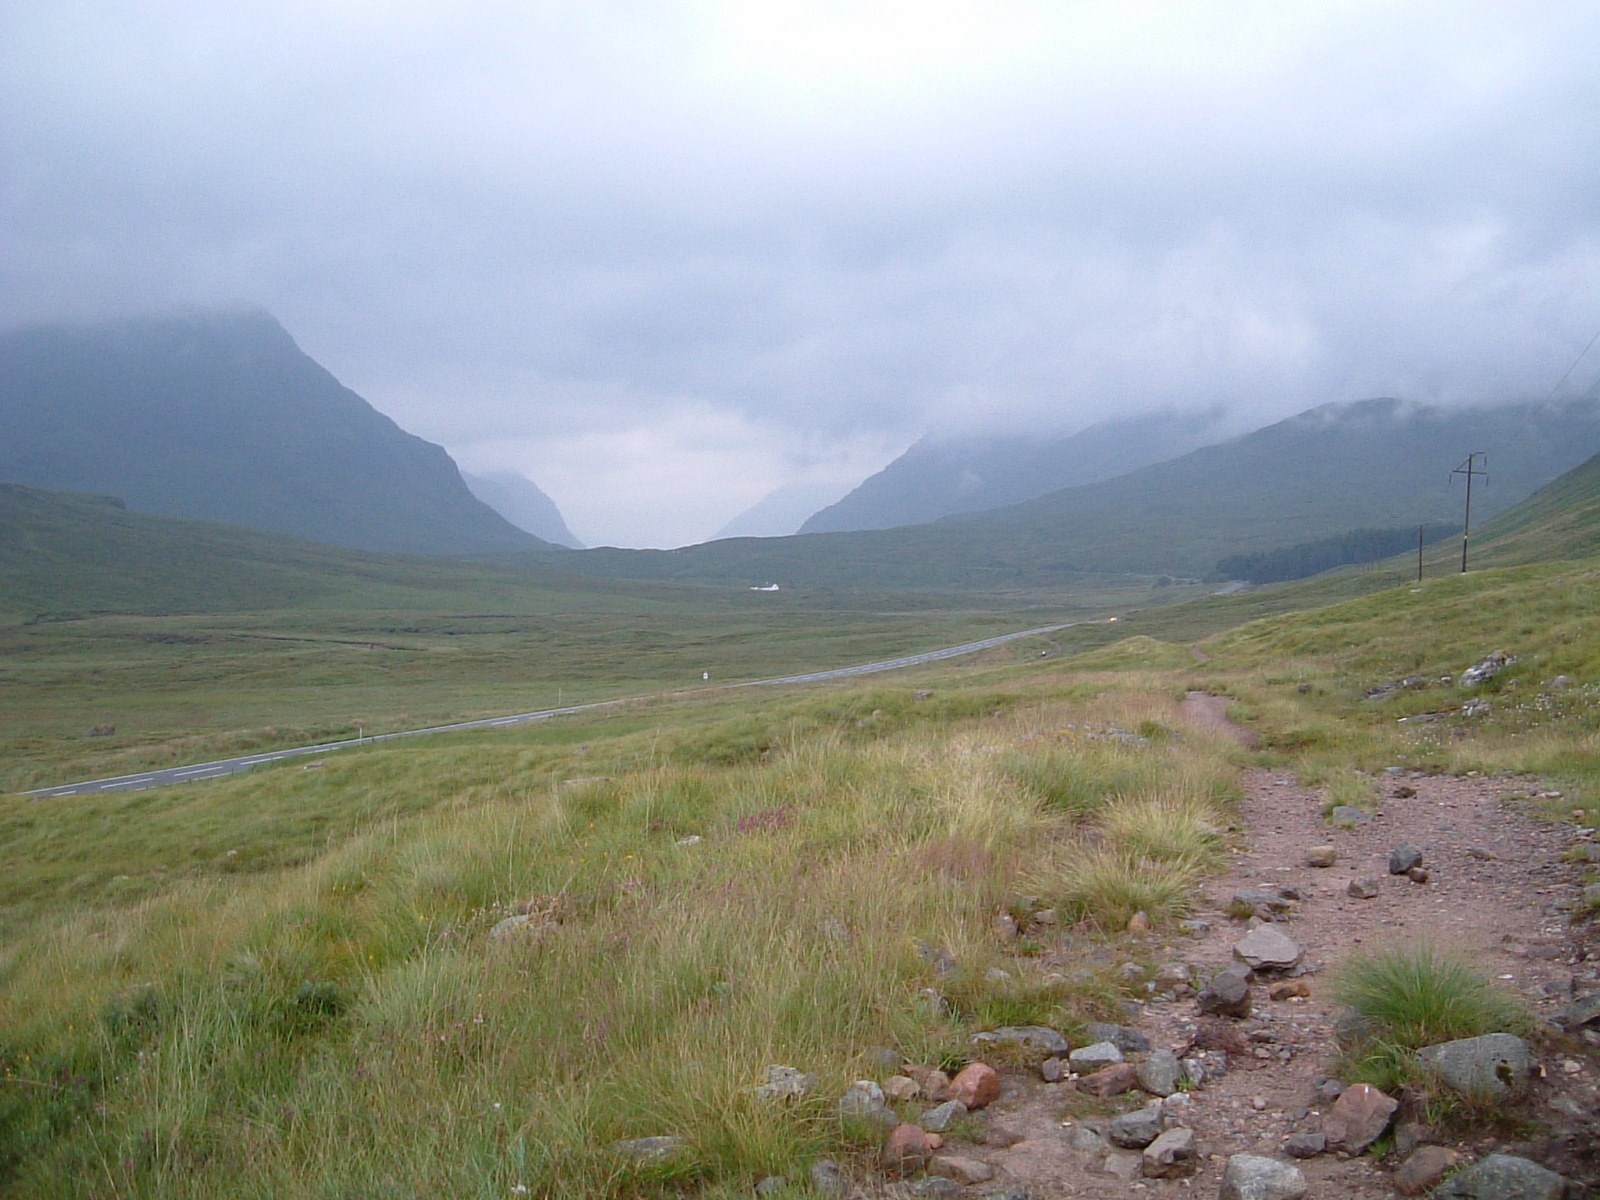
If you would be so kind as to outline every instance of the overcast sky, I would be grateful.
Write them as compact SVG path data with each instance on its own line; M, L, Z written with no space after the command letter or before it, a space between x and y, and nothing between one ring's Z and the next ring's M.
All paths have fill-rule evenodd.
M1118 413L1229 404L1263 422L1321 402L1390 394L1451 403L1547 393L1600 326L1600 3L1572 3L922 0L0 0L0 321L27 321L243 300L267 307L312 356L407 429L445 445L467 469L521 469L555 498L577 536L592 544L673 545L702 540L779 484L833 484L839 495L929 430L1068 430Z

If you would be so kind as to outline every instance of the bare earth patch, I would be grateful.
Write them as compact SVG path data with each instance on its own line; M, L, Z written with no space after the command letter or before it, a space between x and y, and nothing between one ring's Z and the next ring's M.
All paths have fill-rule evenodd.
M1272 1002L1258 976L1252 1016L1225 1024L1238 1033L1226 1075L1195 1090L1185 1123L1196 1131L1202 1163L1196 1176L1186 1180L1122 1179L1106 1171L1106 1154L1069 1149L1067 1137L1074 1122L1103 1130L1114 1111L1137 1107L1149 1098L1136 1091L1111 1102L1091 1101L1070 1081L1047 1085L1032 1072L1010 1071L989 1123L1022 1138L1007 1149L995 1144L970 1151L1000 1169L996 1179L968 1193L996 1196L1024 1188L1030 1198L1216 1194L1226 1156L1246 1152L1283 1159L1287 1136L1320 1129L1323 1107L1314 1093L1337 1061L1330 974L1351 951L1424 940L1460 950L1548 1017L1577 994L1600 990L1600 944L1593 923L1574 925L1567 919L1581 876L1559 857L1583 832L1523 816L1509 794L1527 788L1527 781L1390 774L1383 779L1383 799L1370 824L1354 829L1334 829L1323 818L1324 797L1280 773L1249 772L1242 821L1246 844L1227 875L1210 886L1209 929L1195 936L1161 933L1128 938L1129 952L1192 965L1197 984L1228 963L1249 925L1226 915L1235 891L1291 886L1302 896L1280 927L1303 948L1308 997ZM1494 1150L1524 1154L1595 1189L1600 1178L1600 1054L1581 1039L1557 1038L1537 1045L1543 1076L1534 1082L1529 1112L1542 1131L1523 1136L1486 1134L1465 1143L1434 1136L1477 1157ZM1300 1162L1312 1196L1375 1200L1394 1196L1389 1173L1397 1162L1323 1154ZM1152 997L1128 1023L1146 1035L1154 1048L1180 1049L1206 1037L1193 999ZM1424 884L1388 872L1389 852L1404 843L1421 849L1430 877ZM1328 869L1306 866L1306 850L1318 844L1335 846L1338 860ZM1360 876L1378 880L1378 895L1365 901L1348 895L1347 885ZM1223 709L1201 704L1188 709L1208 725Z

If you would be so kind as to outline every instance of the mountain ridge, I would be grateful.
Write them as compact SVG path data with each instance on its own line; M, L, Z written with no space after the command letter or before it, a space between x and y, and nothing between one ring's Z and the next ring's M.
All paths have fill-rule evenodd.
M1006 507L1071 486L1097 482L1192 451L1215 439L1227 424L1220 412L1187 413L1166 412L1108 419L1061 437L1043 437L1033 434L968 438L923 437L899 457L835 503L813 514L799 529L800 533L844 532L927 523L947 516Z
M91 324L30 326L0 335L0 480L61 491L115 494L137 511L231 523L349 547L396 553L466 556L538 549L546 543L514 527L472 495L445 449L406 432L309 357L271 315L257 308L127 318Z

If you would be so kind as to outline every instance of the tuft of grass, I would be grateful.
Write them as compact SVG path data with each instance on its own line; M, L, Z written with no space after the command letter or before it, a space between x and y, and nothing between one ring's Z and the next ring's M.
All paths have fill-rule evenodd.
M1128 854L1140 859L1173 866L1190 871L1210 868L1217 863L1224 848L1223 830L1213 807L1204 800L1180 794L1165 794L1120 800L1106 809L1099 825L1110 843L1119 846Z
M1123 929L1137 912L1144 912L1157 924L1178 918L1190 910L1194 889L1201 875L1198 863L1157 862L1118 850L1097 847L1070 859L1054 882L1053 894L1061 908L1071 919L1110 930Z
M1352 956L1337 974L1334 997L1352 1010L1360 1033L1347 1058L1346 1069L1353 1081L1365 1082L1391 1093L1405 1086L1428 1092L1431 1080L1416 1058L1416 1050L1443 1042L1501 1032L1524 1033L1532 1026L1528 1012L1517 998L1502 989L1461 955L1425 942L1414 945L1389 947Z
M1414 945L1389 947L1352 956L1341 970L1335 985L1335 996L1360 1018L1372 1038L1410 1049L1495 1032L1513 1032L1528 1027L1528 1015L1516 998L1501 989L1460 954L1423 942Z

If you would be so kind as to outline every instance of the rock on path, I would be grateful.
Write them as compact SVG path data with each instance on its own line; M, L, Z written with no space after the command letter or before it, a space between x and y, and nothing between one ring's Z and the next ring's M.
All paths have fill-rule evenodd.
M1238 962L1233 949L1250 929L1226 914L1236 892L1294 887L1301 898L1279 928L1303 953L1298 984L1273 1001L1264 982L1252 989L1255 1004L1248 1018L1200 1017L1194 999L1151 996L1131 1024L1158 1049L1227 1069L1190 1093L1171 1096L1165 1123L1192 1131L1192 1175L1126 1178L1142 1152L1112 1145L1107 1103L1125 1112L1140 1109L1153 1098L1137 1089L1100 1102L1074 1097L1083 1081L1043 1082L1037 1068L1002 1071L999 1093L983 1116L1006 1135L987 1145L951 1144L943 1153L984 1161L997 1170L994 1179L965 1189L974 1198L1025 1192L1033 1200L1218 1197L1229 1158L1244 1155L1291 1164L1301 1172L1309 1195L1354 1200L1392 1200L1397 1193L1391 1165L1326 1152L1291 1160L1284 1143L1312 1146L1339 1088L1321 1085L1337 1054L1329 973L1352 951L1425 937L1458 947L1551 1017L1586 993L1600 991L1600 940L1595 929L1573 930L1560 906L1577 895L1578 871L1559 860L1575 831L1526 819L1501 801L1515 783L1485 778L1407 777L1413 796L1387 799L1369 823L1350 829L1330 828L1323 817L1325 797L1274 771L1246 774L1242 818L1249 842L1229 873L1206 888L1213 901L1194 937L1164 929L1131 940L1150 961L1189 963L1197 983ZM1590 1046L1572 1073L1551 1062L1540 1094L1572 1113L1600 1113L1600 1058ZM1586 1145L1473 1145L1472 1159L1498 1148L1600 1181L1599 1139ZM1389 851L1402 844L1424 846L1433 875L1427 888L1387 873ZM1306 866L1306 846L1330 844L1338 850L1332 867ZM1346 893L1352 878L1377 879L1377 896L1363 901ZM1572 1127L1580 1118L1553 1109L1541 1113ZM1148 1057L1134 1052L1125 1072Z

